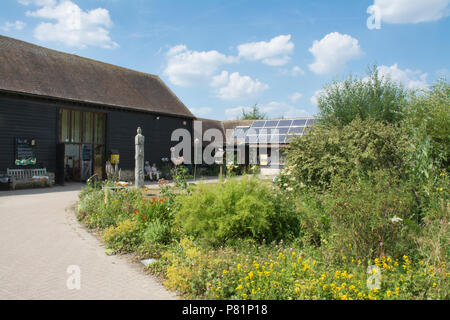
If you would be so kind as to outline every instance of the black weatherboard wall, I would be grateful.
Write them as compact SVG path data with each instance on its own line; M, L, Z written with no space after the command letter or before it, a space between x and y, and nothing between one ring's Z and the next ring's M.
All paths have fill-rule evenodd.
M46 103L34 101L24 97L0 94L0 172L5 172L7 168L14 168L15 156L15 138L32 138L36 139L36 146L35 148L37 161L37 165L44 167L54 172L56 163L57 125L58 118L57 109L53 106Z
M105 162L110 150L118 150L120 154L120 168L126 170L132 170L134 166L134 139L137 127L141 127L146 138L145 149L145 159L160 166L162 158L170 158L170 148L179 142L171 142L171 136L173 131L180 128L185 128L192 134L192 119L137 111L122 110L117 108L111 109L104 106L87 105L61 101L55 101L35 97L18 95L0 92L0 172L5 172L7 168L15 168L14 159L15 138L36 138L36 148L37 166L47 168L51 173L56 171L56 150L59 139L59 109L62 108L106 113L106 139Z

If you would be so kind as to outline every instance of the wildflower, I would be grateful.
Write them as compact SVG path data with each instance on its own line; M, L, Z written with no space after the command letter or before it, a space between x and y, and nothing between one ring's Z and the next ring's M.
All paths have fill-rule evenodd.
M393 294L389 289L386 293L388 297L392 297L393 295Z
M228 273L228 271L227 270L223 270L223 273L224 275Z
M243 289L243 286L242 285L238 285L240 286L236 287L237 292L238 291Z
M252 272L253 271L249 272L248 276L250 280L251 279L254 277L254 273Z
M433 286L434 289L437 285L434 281Z

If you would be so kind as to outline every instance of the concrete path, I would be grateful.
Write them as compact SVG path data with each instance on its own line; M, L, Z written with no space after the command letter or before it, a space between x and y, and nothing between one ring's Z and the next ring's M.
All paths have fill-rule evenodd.
M69 299L94 300L113 299L151 299L164 300L177 298L174 294L168 293L156 279L144 273L140 264L131 262L125 257L106 255L100 242L80 225L70 207L76 203L78 193L81 188L81 184L74 184L63 187L0 192L0 299L54 299L58 300ZM76 275L76 268L71 275L67 271L70 266L78 266L80 271L80 290L69 290L67 284L69 277ZM77 281L68 281L73 285Z

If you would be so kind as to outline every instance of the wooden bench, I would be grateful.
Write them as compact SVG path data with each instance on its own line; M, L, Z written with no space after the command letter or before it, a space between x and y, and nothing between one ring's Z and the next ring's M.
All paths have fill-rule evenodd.
M7 169L7 175L12 177L12 186L14 191L17 183L27 182L44 181L46 185L50 186L50 178L47 174L47 170L45 169Z

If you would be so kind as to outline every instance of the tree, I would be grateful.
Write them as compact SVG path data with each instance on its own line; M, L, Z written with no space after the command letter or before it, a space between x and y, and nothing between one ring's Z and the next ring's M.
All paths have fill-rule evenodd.
M242 111L242 115L239 120L259 120L266 119L266 114L260 111L257 105L258 104L255 104L250 111L246 111L243 109Z
M346 126L358 117L362 120L370 118L379 121L389 123L398 123L402 118L402 111L407 103L407 91L400 85L394 82L388 77L380 77L377 66L375 65L368 69L368 77L364 78L354 78L351 75L342 81L334 81L333 83L326 85L318 99L318 107L320 111L320 119L322 123L329 125Z
M415 94L411 94L410 102L405 112L405 122L410 131L411 135L415 135L424 140L428 138L431 142L433 159L441 161L445 168L449 165L450 153L450 84L444 79L439 79L430 87Z

